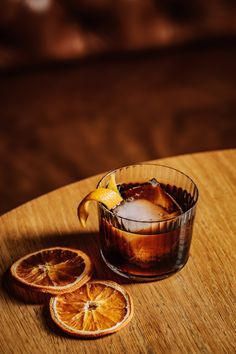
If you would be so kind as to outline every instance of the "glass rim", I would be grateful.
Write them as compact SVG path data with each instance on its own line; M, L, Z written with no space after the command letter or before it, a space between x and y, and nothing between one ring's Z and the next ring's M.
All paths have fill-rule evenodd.
M181 174L187 178L191 181L196 191L196 199L191 207L180 215L171 217L164 220L149 220L151 221L143 220L138 220L124 217L117 215L112 211L108 209L105 205L99 202L99 206L100 204L106 211L107 212L114 217L119 218L122 220L124 220L139 223L149 224L158 223L162 223L174 220L177 220L183 217L185 214L190 212L196 206L199 196L199 190L196 184L193 180L193 179L183 172L175 168L166 165L160 164L151 163L147 163L143 162L145 163L131 164L133 165L127 165L108 171L99 181L96 188L98 188L101 182L107 177L113 173L115 173L120 170L132 167L143 166L148 166L163 167L168 169L173 170Z

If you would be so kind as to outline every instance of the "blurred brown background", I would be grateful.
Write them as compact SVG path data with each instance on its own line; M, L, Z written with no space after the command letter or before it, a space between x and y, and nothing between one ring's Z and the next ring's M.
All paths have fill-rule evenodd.
M177 0L156 1L132 0L110 1L106 0L1 0L0 23L0 154L1 169L0 190L0 214L30 199L73 181L123 165L161 157L200 151L235 147L236 122L236 3L232 0L197 1Z

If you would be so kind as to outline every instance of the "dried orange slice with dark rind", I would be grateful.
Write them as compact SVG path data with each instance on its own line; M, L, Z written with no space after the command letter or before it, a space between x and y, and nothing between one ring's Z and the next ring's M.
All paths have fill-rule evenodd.
M71 293L62 294L51 298L49 305L51 318L61 330L73 336L91 338L104 336L116 332L128 324L132 317L133 313L133 302L128 292L116 282L98 280L88 282L78 289Z
M11 288L22 298L27 298L38 301L49 296L72 291L81 286L91 278L93 269L91 260L85 253L79 250L75 249L60 247L54 247L52 248L44 249L27 255L21 258L12 265L10 269L10 276Z

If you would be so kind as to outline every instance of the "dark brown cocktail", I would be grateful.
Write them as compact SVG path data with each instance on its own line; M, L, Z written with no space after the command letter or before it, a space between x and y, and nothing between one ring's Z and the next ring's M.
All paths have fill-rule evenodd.
M115 171L118 182L118 188L124 200L120 205L111 210L106 209L103 205L99 205L100 217L100 229L101 251L102 256L107 265L116 272L126 277L146 281L164 278L181 269L188 260L191 241L193 224L198 193L195 185L188 177L180 172L164 166L146 165L136 165L125 168L125 176L122 176L122 169ZM143 176L138 178L138 171L150 178L145 181ZM127 176L130 168L134 176ZM129 178L133 177L133 181Z

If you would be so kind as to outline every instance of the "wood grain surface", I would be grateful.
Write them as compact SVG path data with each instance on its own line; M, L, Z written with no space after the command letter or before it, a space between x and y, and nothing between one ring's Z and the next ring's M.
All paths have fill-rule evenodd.
M37 353L144 353L235 353L236 349L235 329L236 325L236 240L235 236L236 230L236 150L226 150L224 151L208 152L163 159L158 161L181 170L191 176L200 189L200 198L197 211L190 257L188 263L180 272L165 280L149 283L131 283L113 274L100 259L98 240L96 206L93 206L86 231L82 230L77 219L76 208L82 197L94 188L101 175L72 184L27 203L0 217L0 242L1 256L0 261L2 284L0 291L1 318L0 353ZM4 286L4 273L14 261L25 254L42 248L57 245L76 247L86 251L94 260L96 270L94 278L115 280L129 290L133 298L135 311L134 316L129 325L116 334L94 340L82 340L60 335L52 328L46 319L43 307L39 305L31 305L18 301L7 292Z

